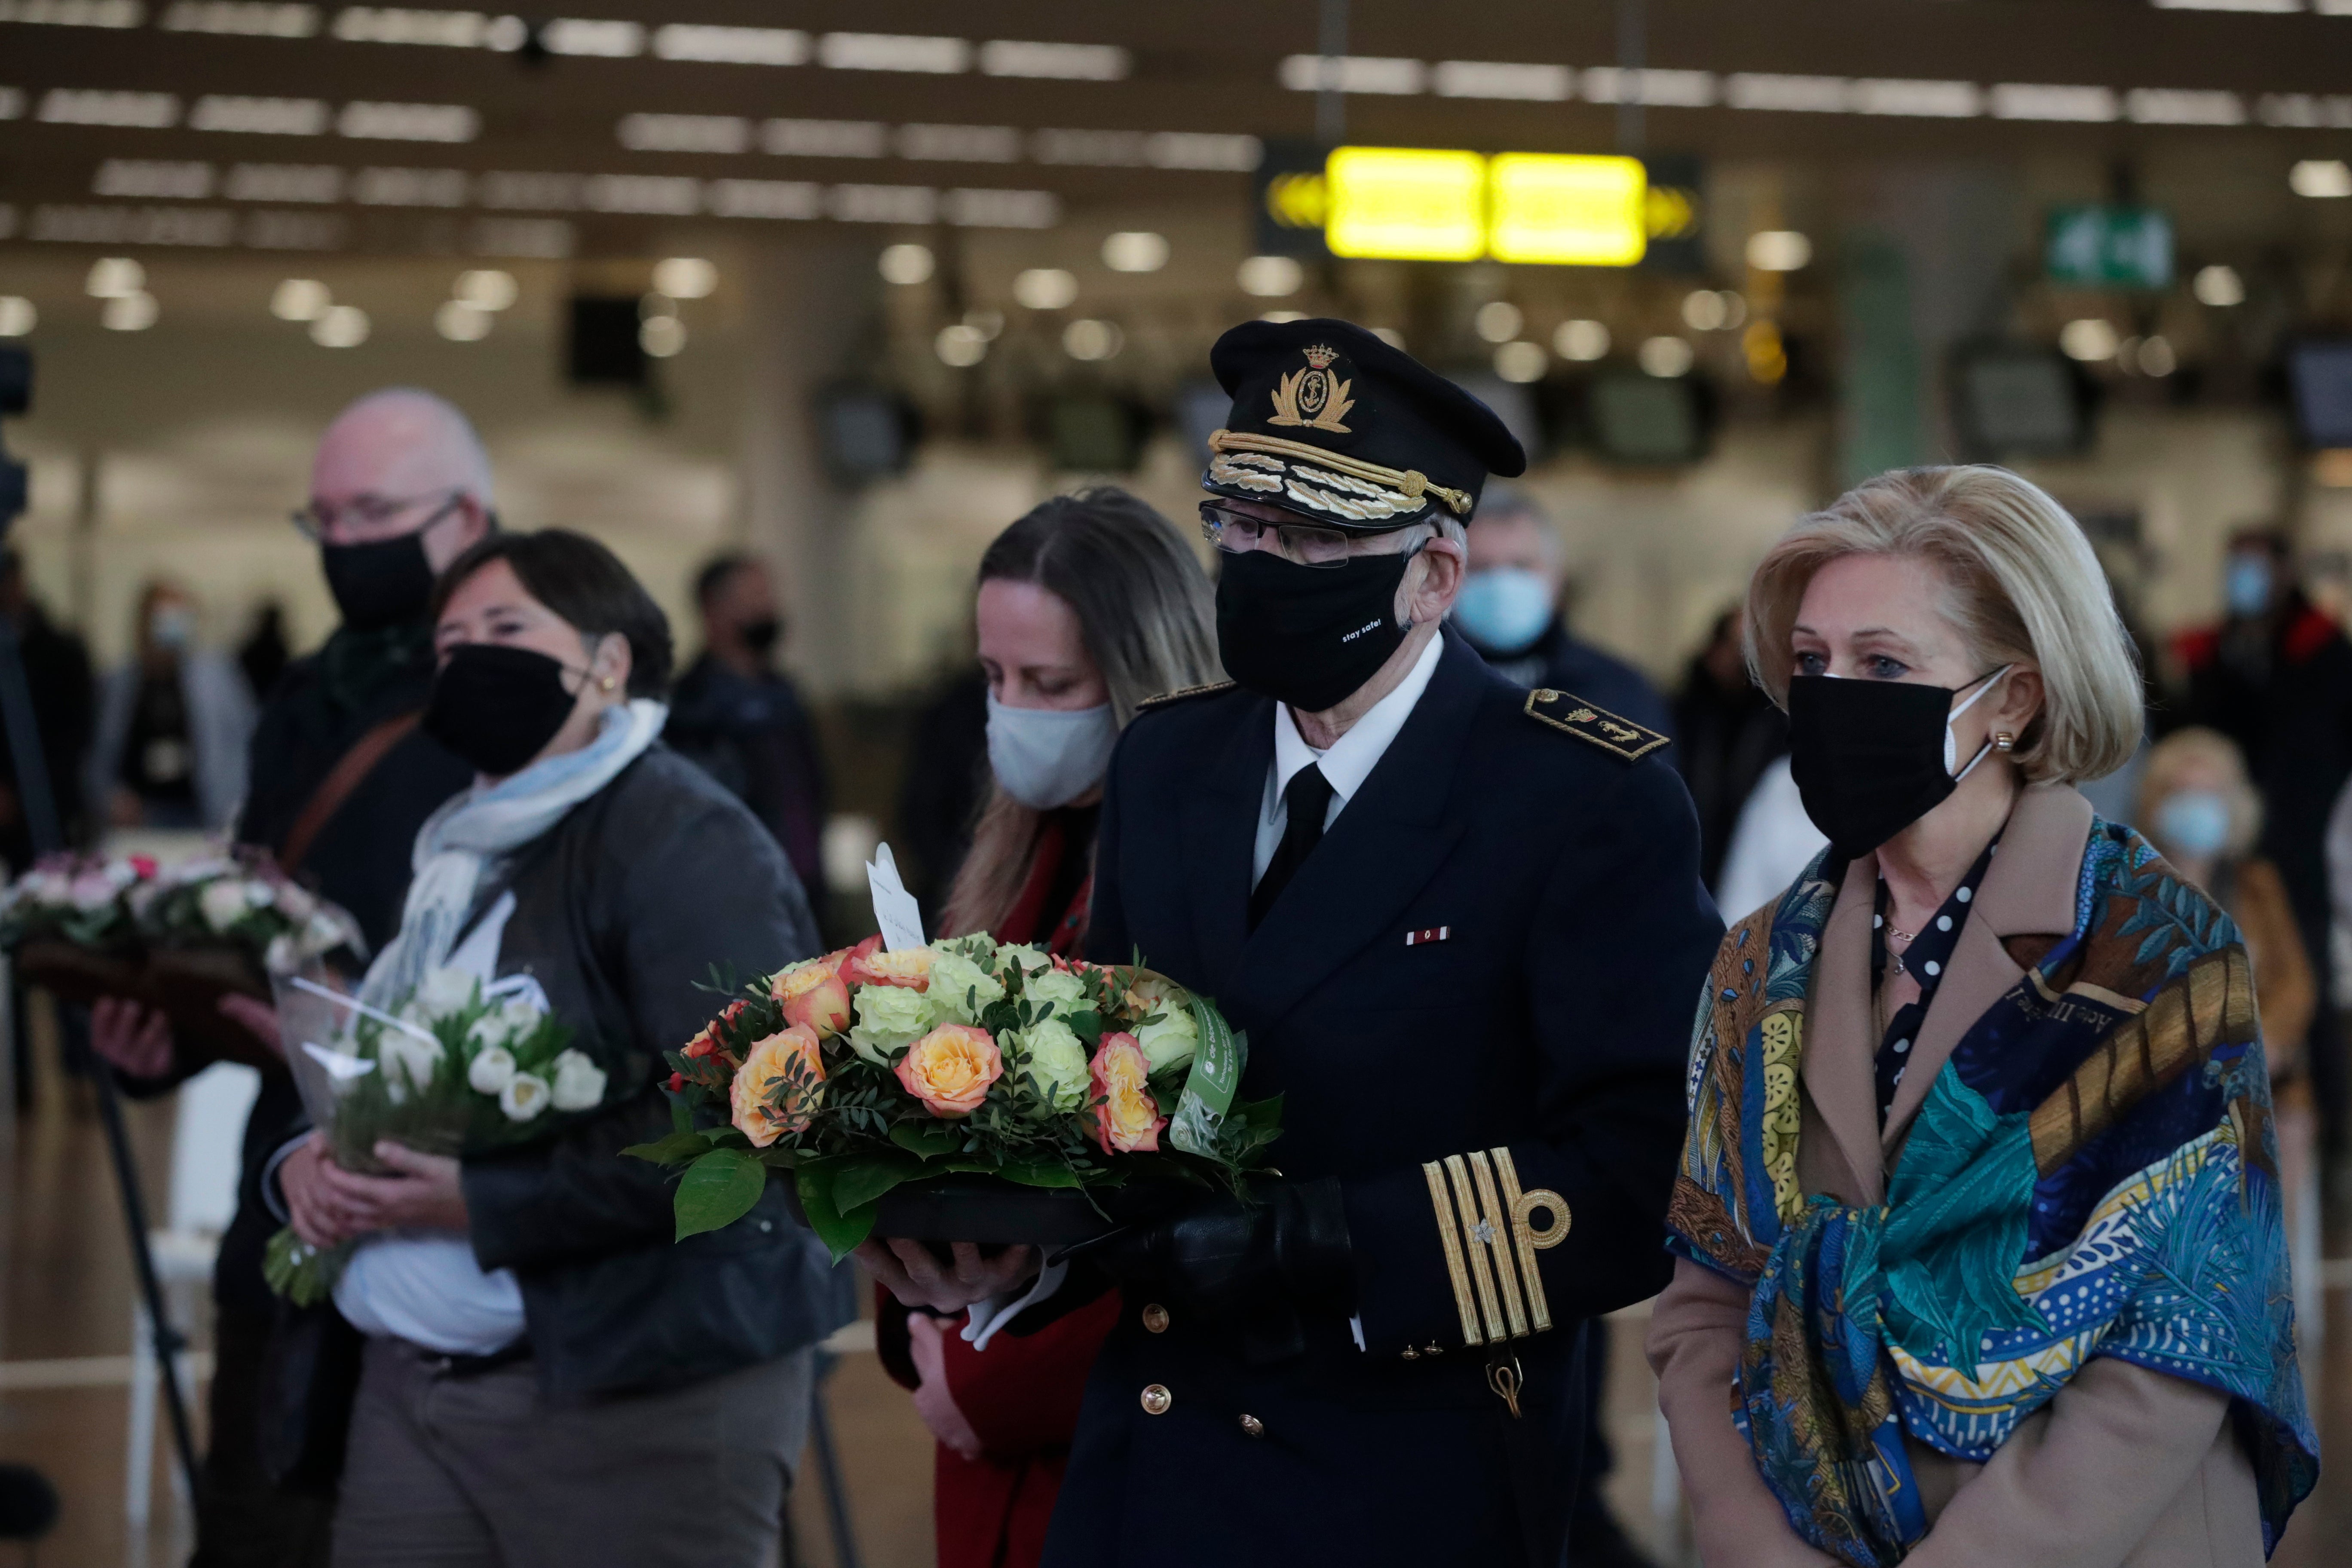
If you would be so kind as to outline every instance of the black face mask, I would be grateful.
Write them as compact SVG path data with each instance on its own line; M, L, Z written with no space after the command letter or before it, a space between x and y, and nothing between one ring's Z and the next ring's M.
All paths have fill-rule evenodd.
M320 544L323 574L346 626L357 630L371 630L425 616L436 577L426 557L420 531L390 539L361 544Z
M1987 691L2009 666L1970 682L1980 689L1955 708L1959 690L1912 683L1814 676L1795 676L1789 689L1791 772L1807 815L1831 842L1833 856L1846 860L1874 850L1945 800L1991 748L1990 741L1956 773L1951 721Z
M1393 604L1412 552L1349 557L1339 566L1317 567L1292 563L1265 551L1223 555L1217 592L1219 647L1225 673L1243 687L1310 713L1330 710L1367 682L1403 641L1406 630L1395 622Z
M772 651L782 638L783 628L781 619L772 616L744 623L738 627L738 634L746 647L754 654L764 656Z
M467 643L454 648L436 676L422 723L425 731L487 776L503 777L521 770L551 741L573 710L576 697L562 683L566 668L559 659L535 650L494 644Z

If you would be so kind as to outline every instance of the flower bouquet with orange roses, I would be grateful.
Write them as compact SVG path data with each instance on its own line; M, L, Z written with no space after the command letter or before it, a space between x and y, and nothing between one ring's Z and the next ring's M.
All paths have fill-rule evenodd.
M682 1171L675 1203L678 1238L729 1225L751 1211L771 1176L792 1181L801 1209L838 1260L872 1233L1003 1243L1081 1241L1111 1226L1100 1201L1108 1190L1143 1182L1179 1182L1243 1193L1279 1131L1279 1100L1235 1101L1247 1045L1210 1002L1145 969L1077 963L980 934L885 952L880 938L782 970L750 984L671 1059L675 1132L626 1152Z

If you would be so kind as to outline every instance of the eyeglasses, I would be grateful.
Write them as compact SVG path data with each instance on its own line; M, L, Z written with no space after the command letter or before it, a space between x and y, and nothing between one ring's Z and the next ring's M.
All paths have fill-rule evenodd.
M466 493L461 488L404 498L385 498L365 493L340 506L314 500L289 514L293 526L313 543L325 542L325 536L342 526L352 525L373 529L392 521L404 512L437 500L440 504L413 531L420 532L434 526L456 510Z
M1303 523L1274 523L1245 514L1212 501L1203 501L1199 508L1204 537L1222 552L1238 554L1265 549L1293 563L1319 568L1338 568L1352 555L1352 536L1339 530Z

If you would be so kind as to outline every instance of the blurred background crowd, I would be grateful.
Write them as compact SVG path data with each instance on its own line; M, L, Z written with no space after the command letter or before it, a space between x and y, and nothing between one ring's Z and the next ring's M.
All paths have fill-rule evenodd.
M0 0L0 338L37 356L38 398L5 432L31 482L0 576L69 837L81 847L224 830L271 781L247 776L257 720L294 661L350 621L301 532L320 432L373 388L425 388L470 421L487 472L449 492L510 529L573 529L610 547L667 616L679 647L667 741L751 809L797 877L827 947L871 931L864 864L887 841L935 931L988 794L987 704L972 593L989 542L1046 498L1114 482L1191 531L1206 441L1226 402L1205 374L1208 342L1249 316L1339 315L1380 331L1495 406L1534 460L1477 513L1456 626L1515 681L1570 690L1667 733L1700 816L1704 873L1727 917L1771 897L1821 845L1789 780L1785 720L1748 678L1736 605L1755 559L1787 523L1864 475L1925 461L1998 460L2050 489L2090 534L2143 655L2149 743L2091 793L2102 815L2136 825L2237 918L2258 967L2311 1355L2345 1281L2326 1225L2352 1193L2352 6L2342 0L1661 0L1451 11L1365 0L1107 10L1030 0L966 13L919 3L606 7L589 18L248 0ZM68 1482L67 1562L171 1560L184 1516L121 1510L127 1269L109 1194L67 1177L95 1149L58 1014L18 998L0 1304L0 1458L39 1459ZM870 1563L928 1561L929 1438L851 1332L831 1384L851 1527ZM1654 1465L1646 1373L1624 1356L1606 1414L1622 1458L1606 1496L1658 1562L1675 1554L1671 1468ZM1573 191L1513 227L1504 200L1519 153L1590 157L1552 170ZM2326 1481L2287 1548L2313 1563L2346 1550ZM806 1561L849 1560L807 1486L794 1505ZM0 773L0 858L21 869L31 847L12 773ZM137 1110L159 1197L172 1157L170 1107ZM2314 1402L2336 1417L2340 1362L2312 1362Z

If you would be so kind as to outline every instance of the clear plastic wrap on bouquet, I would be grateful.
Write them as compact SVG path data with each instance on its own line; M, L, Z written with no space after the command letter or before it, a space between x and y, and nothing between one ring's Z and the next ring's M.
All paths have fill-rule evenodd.
M433 971L409 994L377 1005L347 989L326 965L314 963L272 976L285 1054L309 1115L342 1169L383 1174L375 1146L387 1139L420 1152L457 1156L542 1138L566 1117L597 1109L605 1100L609 1075L593 1058L572 1044L572 1030L551 1015L543 990L527 974L488 983L457 968ZM265 1271L274 1288L306 1305L330 1289L350 1246L322 1250L310 1247L288 1228L271 1241Z

